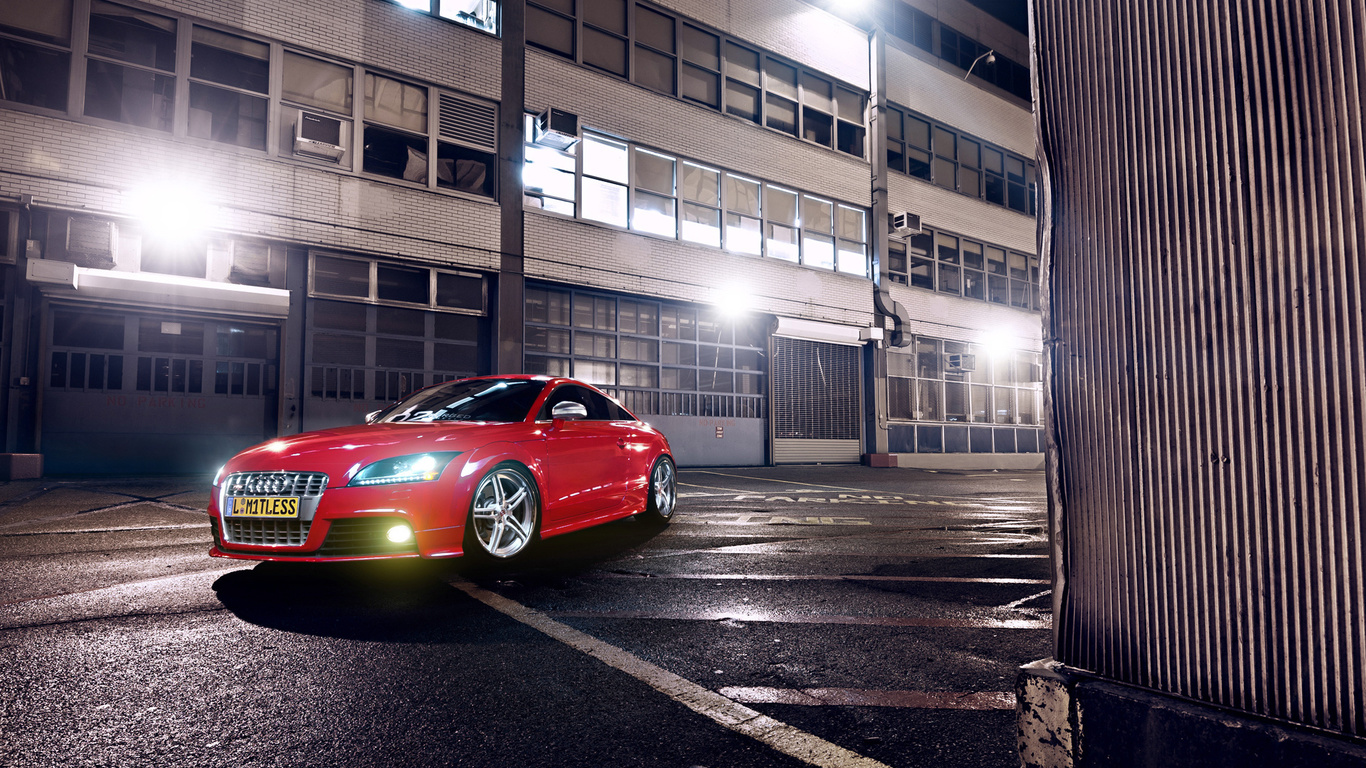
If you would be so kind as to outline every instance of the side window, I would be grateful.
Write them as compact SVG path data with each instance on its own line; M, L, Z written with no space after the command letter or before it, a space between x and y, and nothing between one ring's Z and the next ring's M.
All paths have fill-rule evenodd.
M552 409L561 402L575 402L583 405L588 412L587 420L602 421L629 419L629 415L609 399L595 392L579 386L566 384L559 387L548 397L538 416L538 420L550 420Z

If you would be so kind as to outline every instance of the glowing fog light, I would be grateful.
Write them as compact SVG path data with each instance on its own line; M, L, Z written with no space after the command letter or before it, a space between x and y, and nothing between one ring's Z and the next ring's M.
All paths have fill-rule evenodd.
M398 544L405 543L411 540L413 535L411 528L405 524L399 524L390 528L387 533L388 541Z

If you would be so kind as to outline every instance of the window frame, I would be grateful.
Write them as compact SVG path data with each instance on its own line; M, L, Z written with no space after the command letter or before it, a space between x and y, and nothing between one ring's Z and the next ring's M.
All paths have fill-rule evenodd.
M1031 217L1037 214L1037 167L1035 162L992 143L899 105L889 104L885 113L888 126L886 159L888 169L963 195ZM927 124L930 139L927 146L918 145L910 139L909 121ZM961 146L967 141L976 147L977 162L975 166L964 166ZM923 175L912 170L912 152L928 154L928 165ZM976 193L964 189L961 180L961 171L977 174ZM1001 172L990 170L988 159L989 153L999 155L1001 159ZM941 145L940 136L950 136L955 150L949 155ZM1001 191L1001 202L996 202L988 192L994 182ZM1011 204L1012 188L1025 200L1021 208ZM1021 163L1023 172L1016 179L1009 171L1012 162ZM952 175L951 184L945 179L938 178L940 168L948 168Z
M369 305L422 309L437 312L475 316L487 316L489 302L487 277L482 273L430 265L367 257L322 249L310 249L307 268L307 297L336 301L346 301ZM368 290L365 296L331 293L319 290L315 287L316 264L319 257L368 264ZM409 269L428 270L428 301L426 304L378 298L378 270L381 266ZM480 279L482 283L481 307L477 309L445 306L438 303L439 278L441 274Z
M1024 311L1041 311L1040 272L1040 255L996 245L976 237L970 237L940 229L927 227L902 241L889 240L889 255L895 252L905 267L899 271L889 266L888 273L892 282L956 297L987 302ZM952 290L942 277L946 271L956 275L957 287ZM980 280L981 296L968 292L969 280ZM1023 263L1023 278L1012 274L1012 259L1015 264ZM1023 303L1016 303L1015 296L1023 296ZM976 254L980 259L970 259L968 254ZM1001 299L993 298L1000 291Z

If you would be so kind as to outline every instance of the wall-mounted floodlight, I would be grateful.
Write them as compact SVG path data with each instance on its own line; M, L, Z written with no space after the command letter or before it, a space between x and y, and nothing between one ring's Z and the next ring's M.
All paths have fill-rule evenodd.
M746 313L750 310L753 298L749 290L743 286L732 282L716 289L712 302L723 315L733 317Z
M218 224L219 210L210 204L200 185L180 180L158 180L130 190L125 195L125 205L128 212L142 223L148 235L157 239L176 242L193 239L206 233Z

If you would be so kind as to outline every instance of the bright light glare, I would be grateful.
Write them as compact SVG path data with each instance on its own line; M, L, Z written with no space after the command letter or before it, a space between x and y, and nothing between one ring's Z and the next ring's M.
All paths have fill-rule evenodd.
M404 523L390 528L387 533L387 537L390 542L397 543L405 543L411 540L412 536L412 529Z
M723 315L734 316L746 313L750 309L752 302L752 297L748 289L743 286L731 283L717 289L713 302Z
M437 465L437 461L435 457L428 455L424 455L415 461L405 474L424 474L434 469Z
M1014 346L1011 341L1012 336L998 329L985 332L979 339L977 343L983 353L993 358L999 358L1008 354L1013 350Z
M128 211L146 227L147 234L155 238L171 241L183 241L199 236L217 225L218 210L209 203L202 189L195 184L170 180L162 180L127 191L125 198Z

